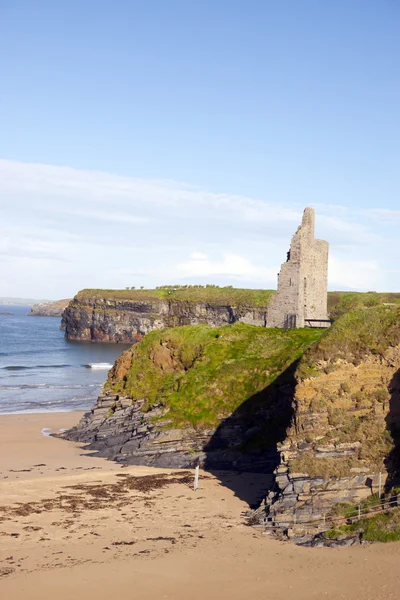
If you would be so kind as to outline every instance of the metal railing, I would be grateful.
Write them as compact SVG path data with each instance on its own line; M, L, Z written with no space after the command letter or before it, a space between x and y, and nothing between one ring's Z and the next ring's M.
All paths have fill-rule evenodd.
M322 524L330 529L332 525L349 524L359 521L363 518L368 518L374 515L383 513L400 508L400 494L399 494L389 499L385 498L380 499L376 505L369 506L362 503L362 502L355 506L354 507L354 514L340 515L331 515L325 514L320 518L312 519L307 521L297 520L295 511L292 519L289 518L280 524L279 522L275 523L272 518L270 522L266 516L264 522L265 524L270 523L269 527L279 529L293 525L315 525Z

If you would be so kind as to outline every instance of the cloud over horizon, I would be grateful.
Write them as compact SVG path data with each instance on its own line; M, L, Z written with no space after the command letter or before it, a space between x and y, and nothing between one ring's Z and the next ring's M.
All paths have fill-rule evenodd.
M213 283L246 287L275 288L277 272L285 257L292 236L300 222L303 206L295 202L285 205L273 201L201 190L179 182L150 180L56 166L0 160L0 190L2 213L0 228L0 252L3 276L0 282L0 296L31 296L57 298L72 296L83 287L121 288L132 285L150 287L171 283ZM316 235L330 242L329 284L331 289L342 289L398 291L397 234L399 211L387 210L383 207L356 212L344 206L321 205L316 206Z

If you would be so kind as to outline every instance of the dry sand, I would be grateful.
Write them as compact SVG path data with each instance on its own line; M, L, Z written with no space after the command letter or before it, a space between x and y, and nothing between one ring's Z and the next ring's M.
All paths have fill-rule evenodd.
M192 474L140 467L124 467L87 455L75 444L43 436L42 428L64 428L76 423L79 413L53 414L0 416L0 598L16 600L51 599L63 600L148 599L192 600L203 599L240 600L252 597L273 600L333 599L394 600L400 598L400 543L332 549L308 549L277 541L244 525L242 513L249 507L214 475L201 473L199 490L192 490ZM239 476L238 481L256 494L262 482L259 476ZM221 478L226 484L232 475Z

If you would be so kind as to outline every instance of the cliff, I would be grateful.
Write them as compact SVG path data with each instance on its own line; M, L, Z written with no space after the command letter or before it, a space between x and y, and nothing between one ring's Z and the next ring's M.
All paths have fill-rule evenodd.
M127 343L139 341L148 332L176 326L204 324L218 326L238 321L255 325L266 326L266 308L273 292L260 290L246 290L230 288L204 287L193 287L187 288L169 288L154 290L83 290L70 302L64 313L62 325L68 339L103 342L116 342Z
M335 514L340 514L340 508L359 504L378 492L380 478L383 491L390 492L399 483L400 383L400 307L382 306L349 313L341 317L313 348L305 353L296 369L293 402L293 418L282 443L278 444L279 464L275 470L275 485L268 493L265 504L258 510L258 517L266 521L267 525L294 528L297 534L326 528L325 523Z
M284 330L254 327L239 323L222 327L188 326L151 333L121 356L111 370L102 394L90 412L64 437L88 443L90 448L101 455L123 463L186 467L199 463L209 469L252 469L265 471L265 500L251 519L271 527L294 531L297 536L327 528L331 517L344 506L367 502L378 489L379 478L387 493L399 484L400 458L400 306L378 306L359 310L340 316L329 330L298 329ZM230 478L222 476L224 485L231 485Z
M70 299L61 299L63 300L52 301L34 304L27 316L36 316L57 317L61 317L64 311L71 301Z
M221 288L214 286L193 286L181 287L177 286L151 290L81 290L68 305L63 314L62 325L68 339L86 341L132 343L140 340L148 332L165 328L186 325L207 324L217 326L239 322L266 327L267 323L267 310L269 303L275 292L268 290L250 290L227 287ZM347 312L360 308L400 302L400 294L390 294L343 292L330 292L328 296L328 309L331 317L336 318Z
M256 464L267 463L271 473L275 465L276 443L282 436L290 416L291 406L288 383L291 377L291 366L322 333L315 330L279 330L260 328L238 323L233 325L214 328L207 326L187 326L148 334L141 342L122 354L111 370L103 393L87 416L83 418L77 427L64 435L69 439L86 442L101 455L125 463L180 467L192 466L199 462L208 467L249 463Z

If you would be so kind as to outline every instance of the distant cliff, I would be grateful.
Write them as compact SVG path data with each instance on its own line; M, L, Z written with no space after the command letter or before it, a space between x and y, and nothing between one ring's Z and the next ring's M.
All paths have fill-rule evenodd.
M61 299L63 300L51 301L42 303L34 304L28 314L30 316L37 316L58 317L62 316L63 312L70 302L70 299Z
M247 290L243 289L193 286L186 288L171 288L151 290L83 290L71 301L64 312L62 326L68 339L88 341L128 343L138 341L148 332L176 326L206 324L217 326L238 322L262 326L266 326L266 314L268 303L273 292L266 290Z
M240 288L209 286L177 286L148 290L107 290L87 289L79 292L64 311L61 328L65 330L67 339L100 342L132 343L140 340L148 332L176 326L206 324L217 326L239 322L265 327L267 323L267 310L269 303L275 292L270 290L238 289ZM343 292L329 292L328 297L328 310L331 317L336 318L342 314L364 307L368 308L386 303L395 303L400 301L400 294L390 294Z

